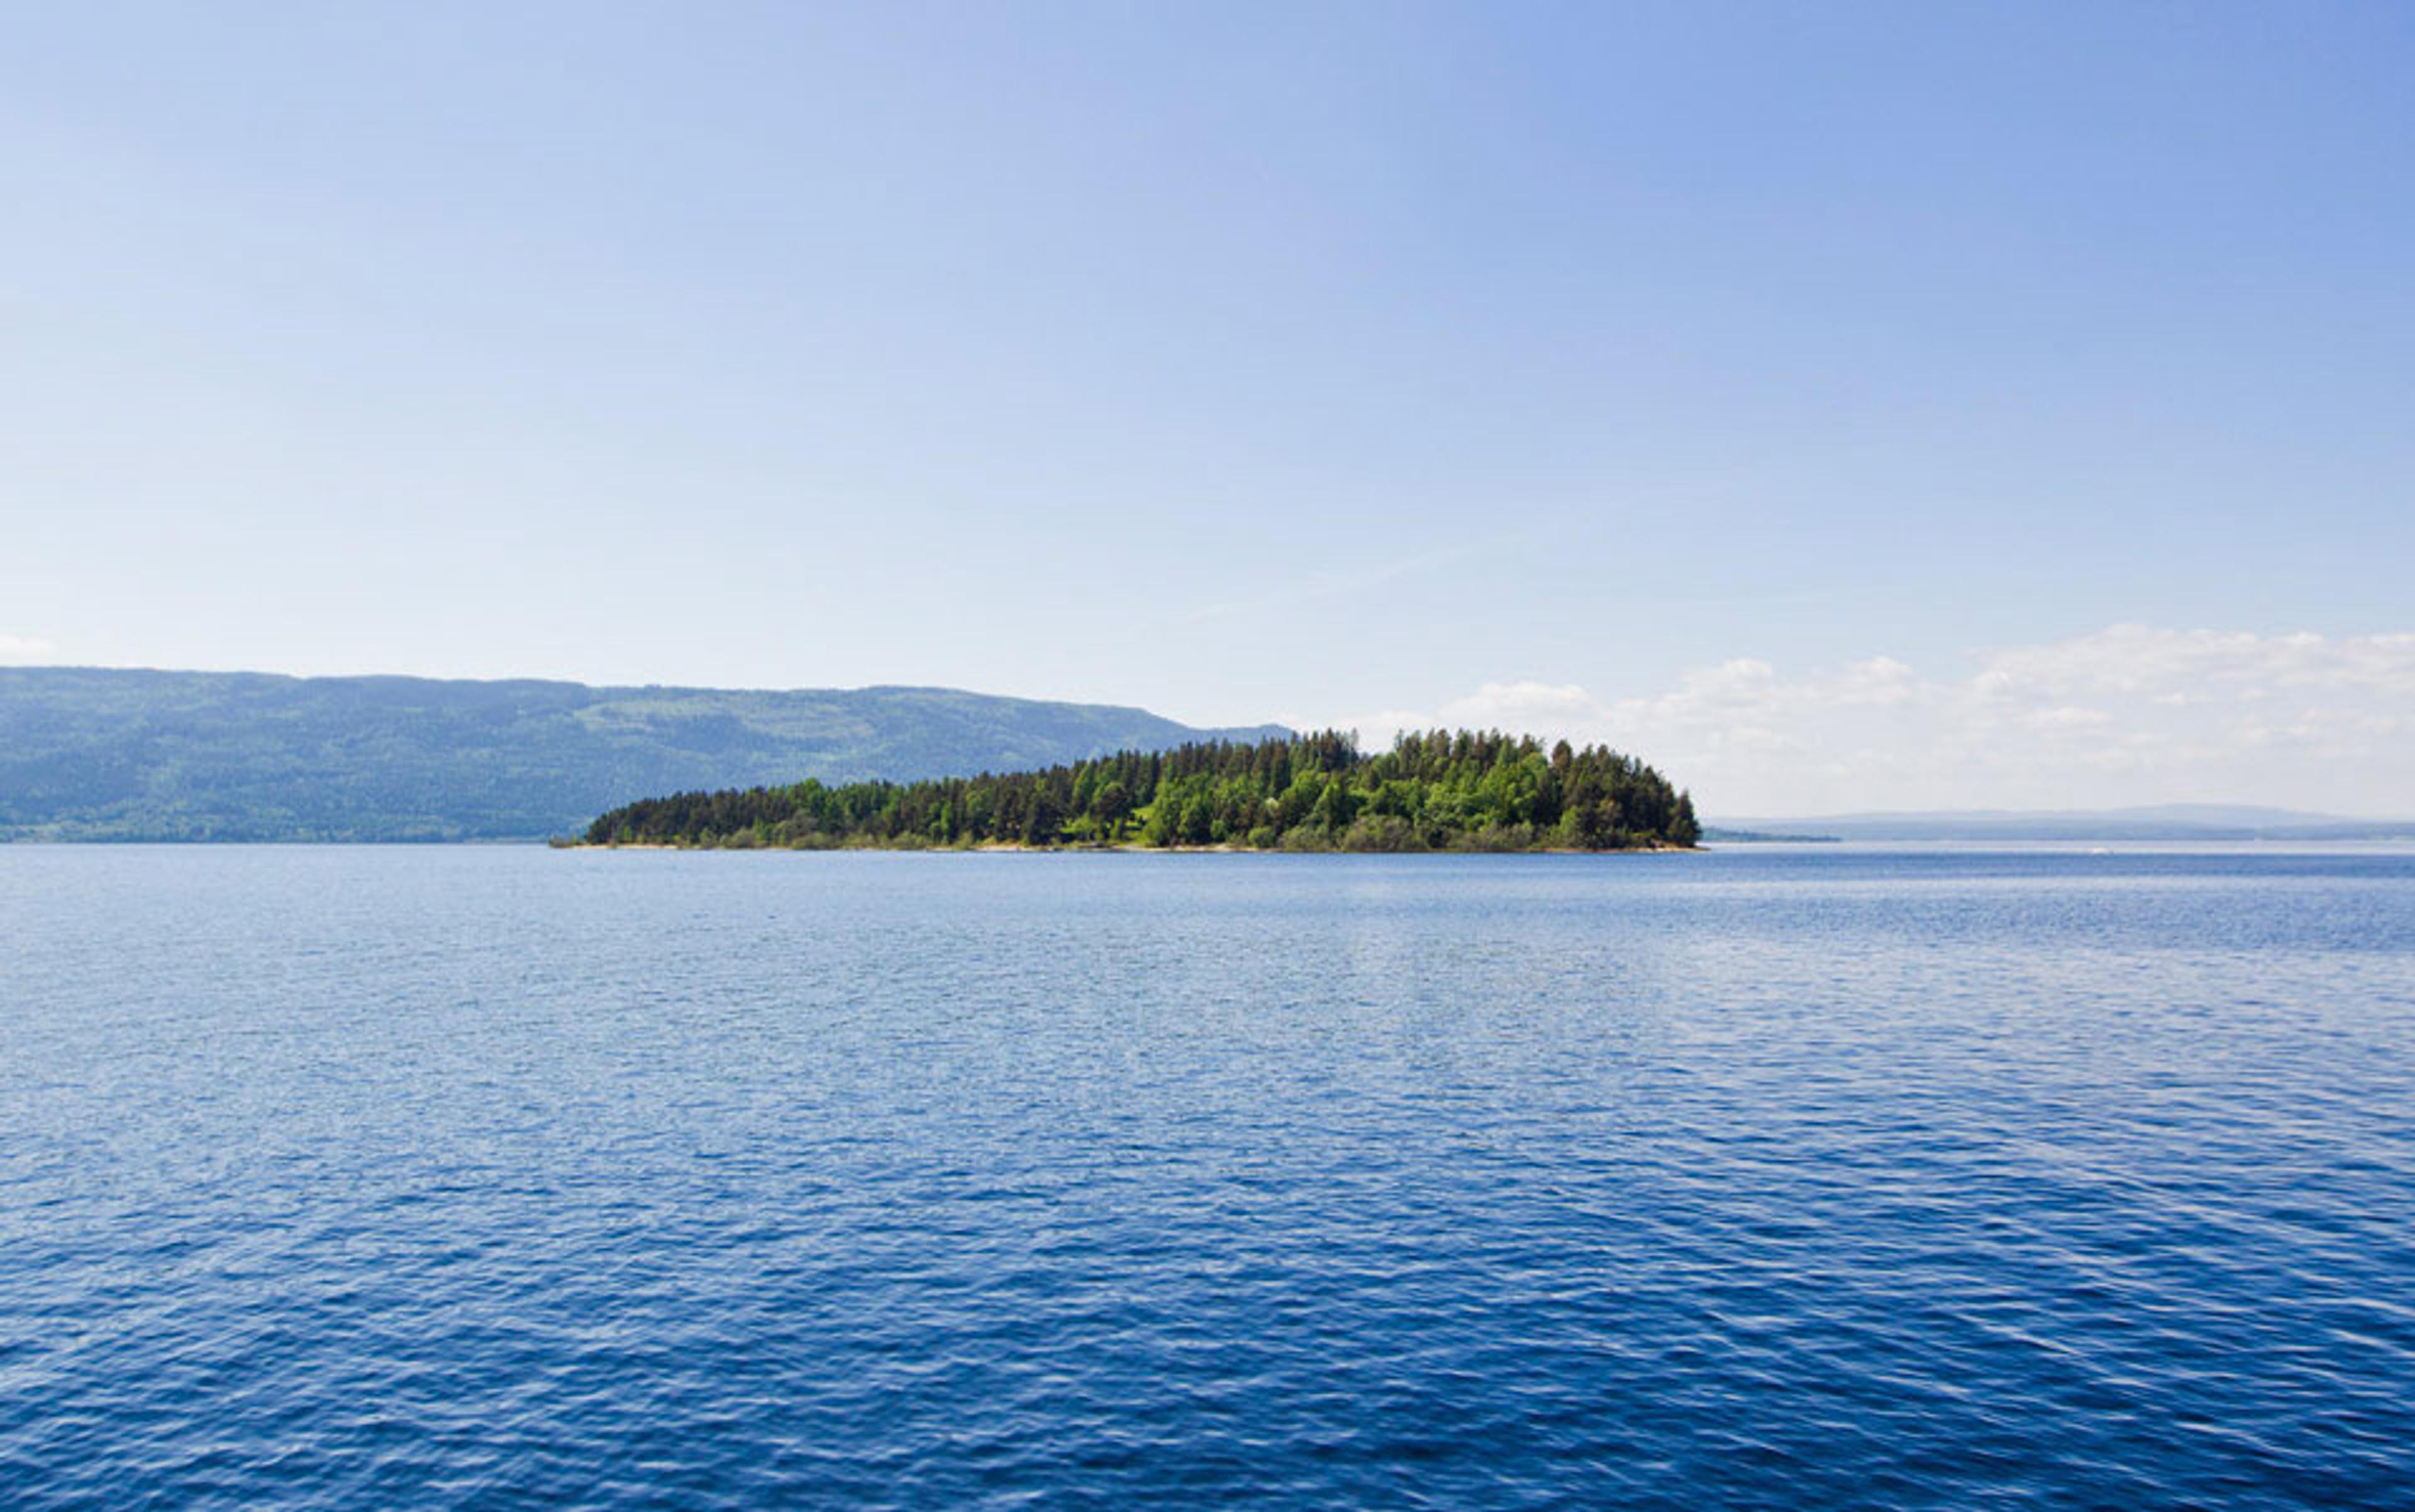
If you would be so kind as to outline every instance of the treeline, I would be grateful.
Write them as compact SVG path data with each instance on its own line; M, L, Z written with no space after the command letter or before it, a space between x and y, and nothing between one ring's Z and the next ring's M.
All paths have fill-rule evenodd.
M1441 730L1402 735L1388 752L1362 754L1352 736L1330 732L1257 742L1201 742L1161 752L1132 751L1028 772L905 783L867 782L831 786L812 779L793 786L686 793L638 801L602 815L585 831L586 843L799 848L1124 845L1370 851L1577 849L1606 850L1694 845L1701 834L1689 798L1643 763L1601 747L1544 746L1531 738Z

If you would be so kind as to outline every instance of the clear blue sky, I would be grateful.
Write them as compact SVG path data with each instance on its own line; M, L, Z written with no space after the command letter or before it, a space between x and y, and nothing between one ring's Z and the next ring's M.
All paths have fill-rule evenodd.
M609 6L19 6L0 25L0 645L14 660L762 685L918 682L1133 703L1199 721L1546 712L1691 756L1714 806L2238 798L2304 763L2166 759L2064 791L2042 771L1982 778L1949 711L2006 666L2101 651L2081 690L2029 694L2020 717L2182 741L2156 712L2229 697L2232 756L2283 686L2322 684L2285 712L2415 722L2415 7L2389 5ZM1798 789L1778 774L1838 754L1802 707L1897 664L1911 669L1935 791L1868 775ZM2333 807L2415 808L2374 745L2387 726L2339 771ZM2141 673L2121 659L2201 632L2254 664ZM1745 700L1717 719L1671 704L1718 686ZM1769 725L1762 767L1728 735Z

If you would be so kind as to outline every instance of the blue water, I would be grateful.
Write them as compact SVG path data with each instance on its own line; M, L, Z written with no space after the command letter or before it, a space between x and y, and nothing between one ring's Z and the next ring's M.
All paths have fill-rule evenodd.
M0 848L0 1505L11 1508L2245 1507L2415 1505L2415 854L1894 854L1837 847L1603 858L1328 858L556 853L533 848Z

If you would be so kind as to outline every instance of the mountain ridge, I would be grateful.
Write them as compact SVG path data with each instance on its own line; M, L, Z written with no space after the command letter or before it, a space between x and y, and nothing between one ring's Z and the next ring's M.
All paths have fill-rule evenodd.
M1118 750L1289 734L1282 726L1200 728L1132 707L1018 698L925 685L886 684L864 688L731 689L656 684L590 684L549 679L453 680L386 674L326 677L142 668L0 667L0 840L532 840L579 830L600 810L656 792L739 784L931 778L1079 760Z
M1707 832L1786 833L1843 840L2170 841L2329 840L2415 838L2415 819L2371 818L2248 804L2170 803L2096 809L2027 810L2008 809L1867 811L1823 816L1718 817L1704 820Z

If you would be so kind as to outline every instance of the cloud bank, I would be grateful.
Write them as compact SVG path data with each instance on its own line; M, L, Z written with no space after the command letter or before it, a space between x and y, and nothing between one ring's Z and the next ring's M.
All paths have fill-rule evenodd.
M0 635L0 665L42 663L52 659L57 651L54 644L45 639L7 635Z
M1766 661L1743 658L1686 672L1674 687L1647 696L1601 696L1580 686L1524 681L1491 683L1429 711L1389 711L1338 721L1377 743L1403 726L1472 726L1605 742L1645 758L1691 789L1706 816L1807 815L1870 809L2091 807L2182 801L2256 802L2354 815L2415 816L2415 633L2334 637L2310 634L2271 636L2121 624L2076 639L1985 652L1966 676L1929 676L1893 657L1877 656L1820 676L1790 677Z

